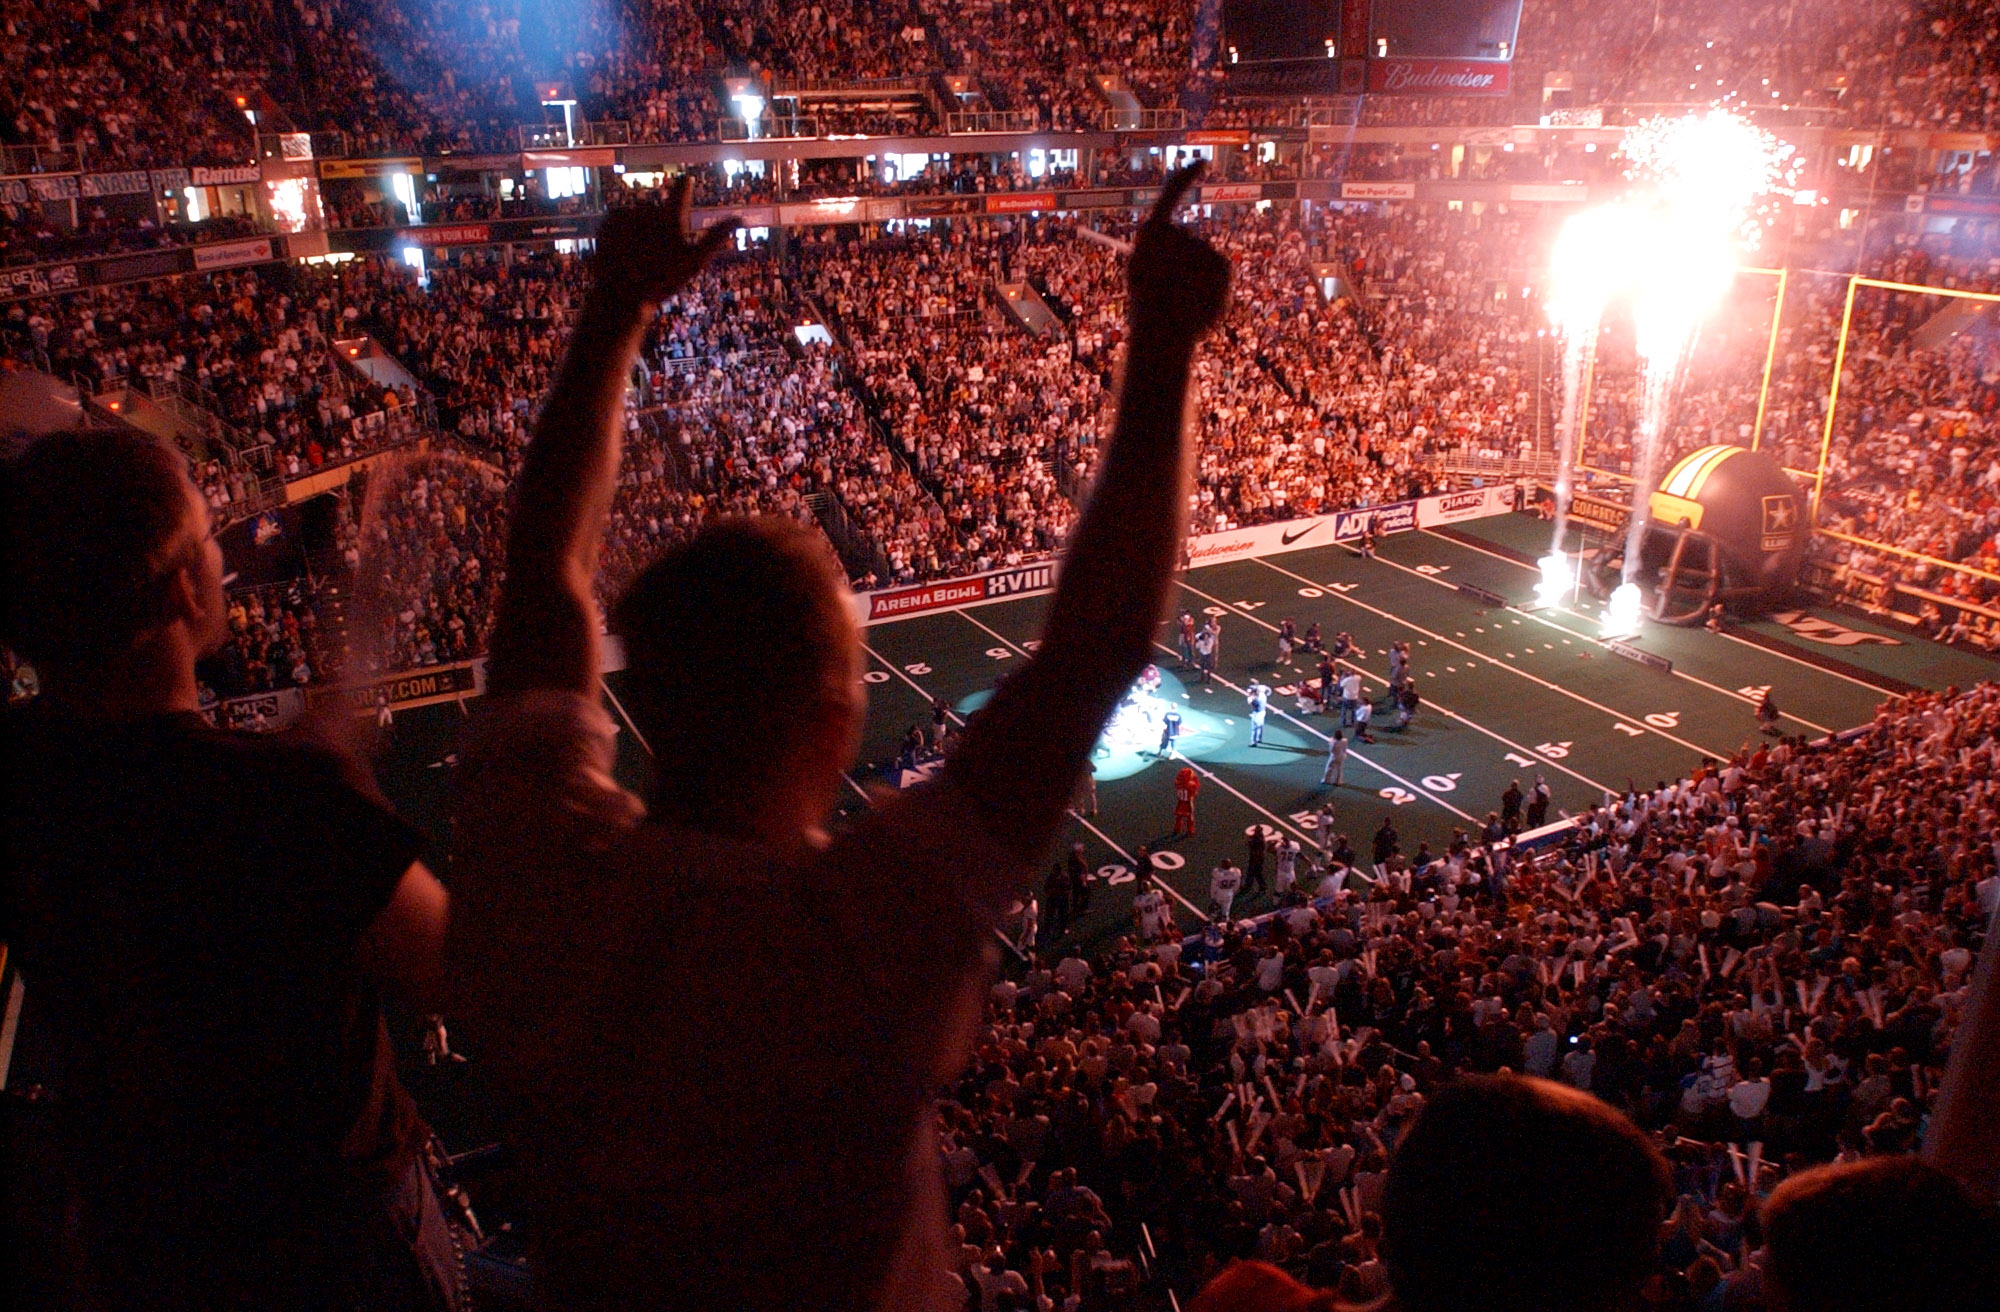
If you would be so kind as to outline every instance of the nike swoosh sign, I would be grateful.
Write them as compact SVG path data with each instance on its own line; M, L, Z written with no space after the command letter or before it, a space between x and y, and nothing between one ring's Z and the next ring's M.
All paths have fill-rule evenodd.
M1318 528L1323 521L1317 521L1303 529L1293 532L1281 532L1281 545L1289 545Z

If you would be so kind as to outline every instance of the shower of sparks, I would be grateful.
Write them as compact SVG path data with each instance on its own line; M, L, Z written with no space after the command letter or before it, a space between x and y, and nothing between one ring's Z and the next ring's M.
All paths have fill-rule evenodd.
M1643 367L1641 416L1634 442L1633 510L1623 565L1623 585L1612 598L1615 622L1636 633L1640 604L1634 580L1639 570L1647 504L1654 488L1663 432L1676 383L1700 323L1726 292L1744 253L1756 249L1779 201L1796 196L1797 151L1734 113L1713 109L1702 116L1649 119L1627 130L1621 149L1628 160L1626 197L1570 218L1552 250L1548 314L1564 340L1564 402L1558 425L1557 517L1550 554L1561 555L1570 499L1570 479L1583 383L1605 309L1614 299L1629 298Z

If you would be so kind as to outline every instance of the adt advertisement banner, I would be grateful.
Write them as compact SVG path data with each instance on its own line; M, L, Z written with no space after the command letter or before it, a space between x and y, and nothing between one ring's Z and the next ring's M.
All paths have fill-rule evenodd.
M1357 539L1371 526L1377 535L1393 534L1412 530L1417 527L1416 501L1404 501L1342 512L1335 517L1335 538L1344 541Z

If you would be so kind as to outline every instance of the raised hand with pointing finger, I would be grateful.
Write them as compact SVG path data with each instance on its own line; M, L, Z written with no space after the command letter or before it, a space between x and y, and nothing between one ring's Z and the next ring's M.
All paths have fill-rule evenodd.
M1204 240L1175 222L1175 217L1204 167L1199 161L1169 176L1151 213L1138 234L1128 266L1132 321L1137 331L1154 332L1193 343L1218 321L1226 309L1231 276L1229 261Z

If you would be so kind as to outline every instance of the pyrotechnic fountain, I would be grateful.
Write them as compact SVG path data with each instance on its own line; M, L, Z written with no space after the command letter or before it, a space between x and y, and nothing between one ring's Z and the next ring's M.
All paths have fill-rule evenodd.
M1640 425L1634 437L1634 480L1622 578L1607 607L1606 633L1636 633L1640 614L1639 570L1646 518L1673 393L1700 321L1729 287L1740 249L1754 246L1763 229L1755 213L1760 202L1786 193L1793 176L1793 149L1735 115L1714 110L1705 116L1649 120L1628 131L1623 146L1632 187L1625 200L1577 215L1565 224L1553 254L1549 313L1565 339L1555 533L1536 593L1552 605L1572 577L1563 551L1583 381L1605 307L1615 296L1630 295L1643 371Z
M1563 402L1558 421L1554 527L1550 552L1539 563L1542 577L1536 588L1538 603L1546 608L1557 605L1575 582L1575 572L1564 552L1584 382L1594 361L1598 332L1607 299L1622 279L1623 235L1634 219L1619 205L1607 205L1576 214L1565 222L1553 253L1547 312L1561 335Z

